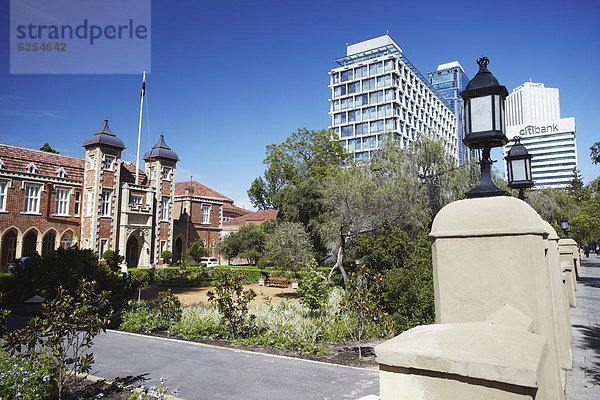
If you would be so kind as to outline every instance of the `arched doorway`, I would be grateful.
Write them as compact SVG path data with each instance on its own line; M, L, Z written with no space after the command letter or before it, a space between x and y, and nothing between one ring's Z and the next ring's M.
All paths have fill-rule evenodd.
M4 271L6 269L7 265L12 262L13 262L16 256L17 231L15 229L11 229L6 232L2 238L2 250L0 258L0 265Z
M23 241L22 256L25 257L33 256L36 252L37 248L37 233L35 230L31 230L24 236Z
M62 234L60 245L63 249L69 249L73 244L73 235L71 231L68 231Z
M125 260L128 267L132 268L138 266L139 258L141 249L139 245L138 239L133 235L131 235L127 242L126 247L126 256Z
M176 264L181 259L183 248L183 243L181 237L180 237L176 239L174 247L173 258L173 264Z
M43 237L42 246L42 256L47 256L51 254L54 250L56 247L56 236L55 232L51 230L51 231L47 232L45 236Z

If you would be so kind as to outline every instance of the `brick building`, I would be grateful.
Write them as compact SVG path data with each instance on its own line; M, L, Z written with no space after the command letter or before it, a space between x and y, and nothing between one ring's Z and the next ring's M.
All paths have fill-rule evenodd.
M174 247L174 259L178 260L181 256L182 250L198 239L202 238L212 257L217 255L216 245L220 239L224 224L228 221L251 213L252 212L238 207L233 204L233 200L195 181L176 183L175 188L174 216L175 220Z
M214 249L224 220L238 217L248 212L233 205L232 200L196 182L174 183L178 156L166 143L162 134L154 147L144 155L145 167L136 174L135 166L120 159L124 145L105 120L103 127L84 142L85 154L83 159L18 147L0 143L0 270L6 270L8 264L19 258L37 253L44 255L61 246L66 248L74 245L96 251L100 258L106 250L118 250L126 259L127 265L145 267L162 263L160 256L164 250L170 250L179 257L183 249L196 238L201 237Z

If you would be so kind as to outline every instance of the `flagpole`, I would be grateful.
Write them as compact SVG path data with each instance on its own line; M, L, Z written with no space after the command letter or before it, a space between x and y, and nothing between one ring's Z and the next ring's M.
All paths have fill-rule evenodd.
M136 159L136 167L135 180L135 184L138 184L139 173L140 151L141 132L142 126L143 103L145 94L146 78L146 71L143 71L143 80L140 99L139 121L138 128L137 146Z

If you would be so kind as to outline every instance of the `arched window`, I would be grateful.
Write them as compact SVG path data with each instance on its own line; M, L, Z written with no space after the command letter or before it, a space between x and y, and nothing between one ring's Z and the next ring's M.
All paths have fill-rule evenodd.
M65 178L66 176L66 172L63 167L60 167L56 172L57 176L60 178Z
M51 254L54 250L56 246L56 235L54 231L50 231L44 235L42 243L42 256L47 256Z
M69 231L67 232L66 232L62 235L60 245L63 249L69 249L73 244L73 236L71 232Z

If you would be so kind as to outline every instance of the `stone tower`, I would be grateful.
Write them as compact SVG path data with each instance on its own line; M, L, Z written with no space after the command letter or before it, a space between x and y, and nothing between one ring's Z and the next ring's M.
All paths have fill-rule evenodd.
M83 195L81 219L81 248L95 250L101 258L104 251L108 250L114 250L118 248L118 214L120 207L120 198L119 194L120 186L121 154L125 147L122 141L109 128L108 120L105 120L102 129L97 132L85 141L83 145L86 151L85 156L85 166L83 184Z
M172 251L173 229L173 206L175 190L175 171L177 162L179 159L177 155L166 143L162 134L155 146L144 155L146 174L148 178L148 185L154 193L155 211L154 216L155 220L153 234L154 239L152 252L156 263L162 263L161 255L163 251L167 250Z

